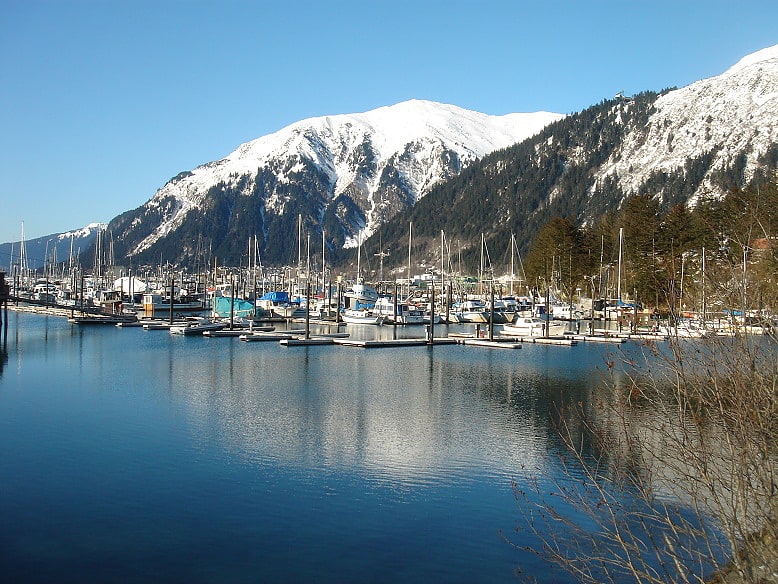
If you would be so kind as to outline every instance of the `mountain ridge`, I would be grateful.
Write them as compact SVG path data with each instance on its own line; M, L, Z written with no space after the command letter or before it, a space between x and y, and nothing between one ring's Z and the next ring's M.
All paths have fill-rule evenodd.
M247 213L254 229L243 237L257 235L270 246L280 230L290 230L289 214L304 214L307 226L326 226L333 239L332 248L352 247L403 208L413 205L436 184L457 174L464 167L488 153L524 139L564 115L545 112L492 116L450 105L421 100L412 100L362 113L316 117L297 122L278 131L243 144L221 160L210 162L175 176L135 213L125 214L112 224L118 240L125 243L125 253L138 257L155 255L160 242L176 231L204 231L195 225L216 213L228 229L237 221L245 225ZM230 255L234 250L218 243L223 254ZM221 234L211 233L211 240L222 239ZM279 250L269 256L278 262Z
M730 190L774 180L778 156L778 45L745 57L722 74L690 84L684 88L642 93L629 97L620 95L555 122L530 139L486 156L450 181L435 188L413 208L401 214L384 228L384 242L408 241L408 224L412 222L415 243L414 256L425 262L438 255L441 230L452 241L461 242L460 255L471 270L477 264L482 234L490 250L507 250L513 233L524 253L543 225L555 217L568 218L578 226L596 225L608 213L617 211L631 197L648 194L665 208L678 204L694 205L702 199L720 199ZM385 263L402 266L407 254L400 243ZM374 253L380 245L375 237L367 242L367 253ZM448 211L444 217L437 210L444 205Z
M552 216L569 217L579 224L591 224L635 195L647 194L667 205L682 203L693 205L702 198L719 197L731 189L767 179L778 164L778 45L746 55L721 74L678 88L609 99L569 116L545 112L491 116L450 105L417 99L360 113L309 118L243 144L223 158L180 173L160 188L146 204L117 216L109 224L117 257L135 264L165 261L184 265L205 254L238 265L246 251L247 240L255 236L264 261L270 264L290 263L298 246L298 220L305 233L311 233L314 253L324 229L328 253L334 262L354 254L348 250L362 241L376 254L383 245L405 247L408 221L415 220L414 235L436 241L440 229L467 242L479 240L482 232L502 245L510 232L518 233L522 249ZM516 137L515 126L521 127L528 137Z

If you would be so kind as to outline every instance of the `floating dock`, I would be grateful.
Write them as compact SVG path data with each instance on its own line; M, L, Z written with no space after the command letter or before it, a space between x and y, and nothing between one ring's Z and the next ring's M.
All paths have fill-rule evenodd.
M250 333L245 331L239 336L239 340L247 342L276 342L287 339L293 339L298 337L294 334L270 332L260 332Z
M574 346L579 342L575 338L565 337L520 337L512 335L503 335L504 339L519 343L527 343L551 345Z
M244 334L248 334L246 329L235 329L231 330L227 329L222 329L220 330L207 330L202 333L203 336L208 337L214 338L221 337L239 337Z
M374 340L360 340L345 338L336 338L332 340L336 345L366 348L410 347L413 346L422 346L429 345L426 339L420 338L398 339ZM458 340L451 338L434 338L433 345L441 345L456 344Z
M624 338L634 340L667 340L669 336L651 332L649 331L636 332L611 330L607 329L594 329L594 337L598 337L601 335L607 337Z
M490 348L511 349L519 349L522 347L522 343L513 341L509 339L498 340L494 340L475 338L460 338L457 342L464 345Z
M127 323L136 321L135 317L111 316L76 316L68 318L68 322L72 324L87 325L91 325L95 324L104 325L106 324L115 325L119 323Z
M283 346L304 346L327 345L331 345L335 344L335 339L331 337L313 337L309 338L297 338L283 339L279 341L279 344Z
M582 342L606 343L617 344L625 343L628 339L627 337L599 335L570 335L570 338Z
M183 326L188 323L185 321L174 321L172 324L168 322L144 323L142 328L145 330L169 330L173 326Z
M212 337L238 337L245 335L259 333L267 333L272 332L276 329L274 326L266 325L267 326L262 326L250 328L234 328L231 330L227 328L219 330L211 330L203 332L203 336Z

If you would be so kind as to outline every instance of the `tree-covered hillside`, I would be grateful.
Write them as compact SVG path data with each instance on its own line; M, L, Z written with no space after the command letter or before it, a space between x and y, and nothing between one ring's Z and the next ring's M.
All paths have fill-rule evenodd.
M384 250L390 252L385 264L400 268L407 264L409 225L413 224L413 255L417 262L439 263L441 229L464 270L475 274L480 261L482 233L492 257L504 257L514 234L520 253L526 253L540 232L554 217L566 219L575 228L594 228L605 217L617 213L633 197L651 201L658 211L666 212L678 204L685 203L709 181L723 191L767 184L769 174L777 168L778 144L760 159L760 171L747 181L743 171L745 164L742 155L729 167L711 172L711 153L704 153L673 172L655 171L637 193L625 194L612 177L596 180L604 162L618 155L626 133L645 133L658 93L646 92L629 99L608 100L550 125L535 137L509 148L493 153L463 171L460 175L436 188L416 205L382 227L380 236ZM364 244L368 255L378 252L379 236L375 235Z

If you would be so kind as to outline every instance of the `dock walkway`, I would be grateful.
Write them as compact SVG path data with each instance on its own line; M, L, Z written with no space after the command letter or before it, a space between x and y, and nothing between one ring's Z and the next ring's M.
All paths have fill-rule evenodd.
M421 338L397 339L373 340L361 340L346 338L333 338L335 344L343 346L350 346L364 348L400 347L423 346L430 344L425 339ZM441 345L456 344L458 340L451 338L442 337L433 339L433 345Z

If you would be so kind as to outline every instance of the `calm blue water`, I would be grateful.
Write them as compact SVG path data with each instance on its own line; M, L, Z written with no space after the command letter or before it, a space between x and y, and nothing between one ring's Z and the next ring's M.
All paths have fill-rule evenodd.
M559 474L552 423L553 400L583 401L605 356L603 346L550 347L527 345L516 351L454 346L368 350L338 347L284 348L275 343L171 336L165 331L72 326L62 318L10 313L7 339L0 360L0 573L3 581L44 582L512 582L517 564L540 581L566 581L507 543L500 532L511 535L520 520L510 481L523 482L532 473L550 481ZM374 328L356 334L423 336L423 329Z

